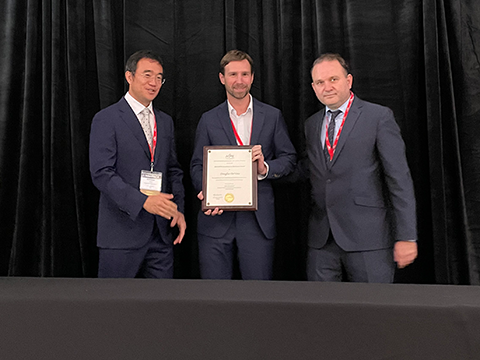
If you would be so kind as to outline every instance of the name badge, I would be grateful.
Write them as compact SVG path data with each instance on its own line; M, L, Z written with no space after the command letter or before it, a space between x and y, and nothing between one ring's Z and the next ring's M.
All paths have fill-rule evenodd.
M140 191L146 195L157 195L161 193L162 185L162 173L153 171L141 170L140 187Z

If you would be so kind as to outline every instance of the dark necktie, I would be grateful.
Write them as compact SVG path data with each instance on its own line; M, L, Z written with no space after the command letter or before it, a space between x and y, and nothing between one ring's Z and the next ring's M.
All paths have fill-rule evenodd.
M333 147L334 140L335 134L335 120L337 116L341 113L341 110L334 110L336 111L327 110L330 115L330 119L328 127L328 134L326 134L328 137L329 142L331 147ZM325 142L324 151L327 162L331 161L327 146L326 141Z

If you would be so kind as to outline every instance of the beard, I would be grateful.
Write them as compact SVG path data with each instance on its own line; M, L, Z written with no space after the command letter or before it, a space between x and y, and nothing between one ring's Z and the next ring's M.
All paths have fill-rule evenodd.
M249 94L250 88L251 87L247 86L244 88L239 89L237 88L227 88L227 92L233 97L239 100L240 100L244 98Z

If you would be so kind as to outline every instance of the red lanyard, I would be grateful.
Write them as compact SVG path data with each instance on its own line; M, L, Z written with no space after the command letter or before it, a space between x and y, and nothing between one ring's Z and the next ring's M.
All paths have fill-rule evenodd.
M153 113L154 121L154 128L152 142L152 146L149 145L150 152L151 154L151 171L153 171L154 163L154 157L157 141L157 126L155 116Z
M230 118L233 131L238 144L242 146L244 145L237 131L232 119ZM250 132L250 136L249 143L250 143L252 131L253 123L253 116L252 119Z
M328 136L328 122L326 122L326 140L325 140L328 152L330 156L330 161L333 159L334 153L341 133L347 116L354 98L354 95L352 91L351 93L347 107L343 117L342 122L336 136L335 137L334 142L332 147L331 145Z

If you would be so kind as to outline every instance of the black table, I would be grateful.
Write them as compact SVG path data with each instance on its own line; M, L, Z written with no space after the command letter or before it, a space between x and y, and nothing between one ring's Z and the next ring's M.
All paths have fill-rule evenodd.
M480 286L392 285L341 283L179 280L10 278L0 278L0 359L268 359L369 359L480 359Z

